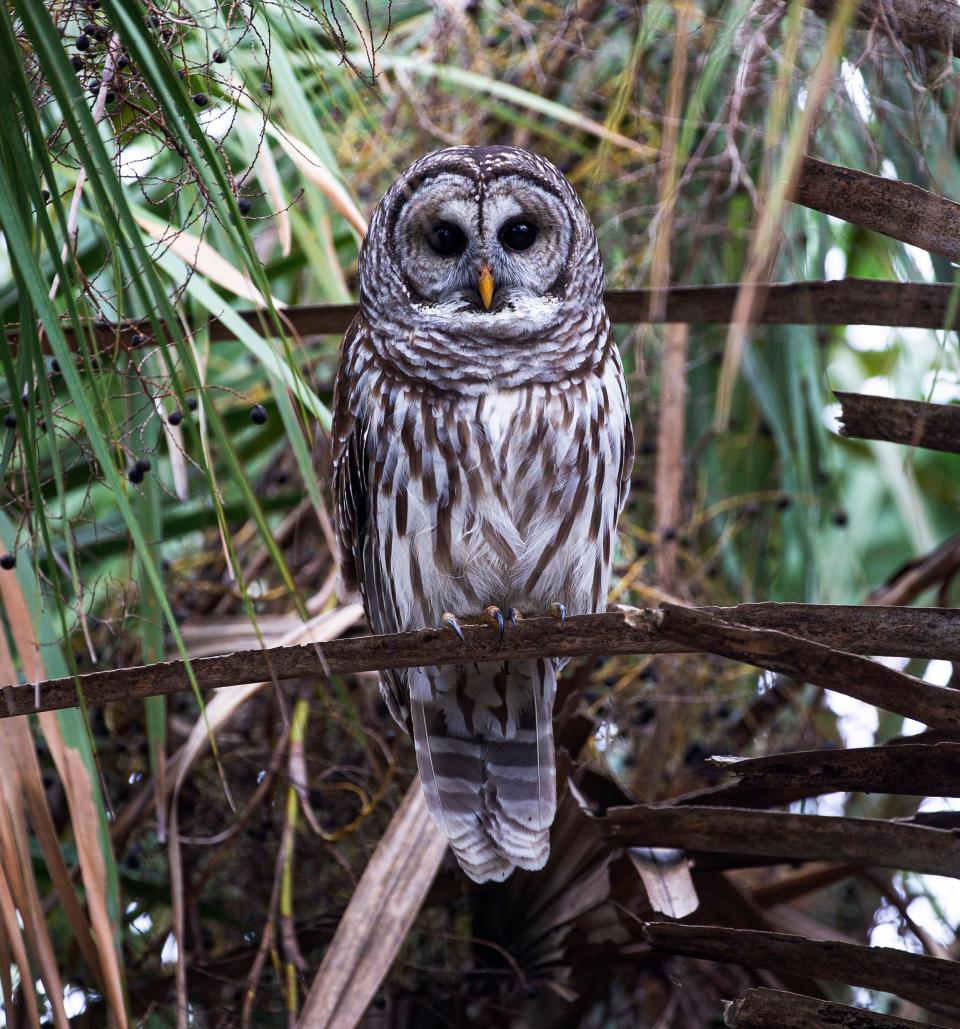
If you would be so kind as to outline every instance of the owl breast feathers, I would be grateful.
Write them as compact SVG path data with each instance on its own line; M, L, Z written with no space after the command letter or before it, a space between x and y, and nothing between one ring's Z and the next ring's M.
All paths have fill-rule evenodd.
M360 256L361 310L343 341L336 385L333 432L335 503L341 572L346 587L359 589L373 632L386 633L437 626L445 614L472 616L489 607L538 615L561 603L570 615L600 611L605 607L617 522L629 485L634 450L623 373L602 300L602 268L594 230L578 197L554 165L533 153L506 147L458 147L431 154L412 165L386 194L374 213ZM557 662L544 660L428 667L382 673L381 686L391 713L413 736L427 805L466 873L477 882L505 879L515 867L541 869L549 856L549 831L556 805L552 718Z

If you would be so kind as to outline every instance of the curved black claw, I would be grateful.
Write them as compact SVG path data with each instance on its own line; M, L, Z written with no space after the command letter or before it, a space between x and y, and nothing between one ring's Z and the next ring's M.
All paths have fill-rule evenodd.
M522 617L518 609L514 607L509 607L507 614L510 622L513 628L517 630L518 622Z
M499 642L503 642L505 631L505 621L503 613L500 608L495 605L490 605L483 610L483 619L499 631Z
M564 604L559 602L551 604L550 611L552 616L558 619L561 626L564 625L567 618L567 610Z
M455 616L448 612L442 615L440 621L440 626L452 629L463 643L466 642L463 632Z

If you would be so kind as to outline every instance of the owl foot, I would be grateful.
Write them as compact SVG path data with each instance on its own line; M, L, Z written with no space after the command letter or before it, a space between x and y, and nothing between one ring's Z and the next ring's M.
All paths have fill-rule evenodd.
M502 643L505 631L505 620L504 615L501 609L495 605L490 605L483 610L481 615L481 619L499 632L499 641Z
M453 614L446 612L440 617L440 628L450 628L459 638L465 644L465 637L457 619Z
M552 604L549 610L549 615L557 619L562 627L565 623L567 618L567 611L566 606L562 603L557 602Z

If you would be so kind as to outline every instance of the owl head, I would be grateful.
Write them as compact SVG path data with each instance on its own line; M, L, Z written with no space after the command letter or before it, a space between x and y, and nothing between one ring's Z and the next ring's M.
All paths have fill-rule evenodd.
M456 333L460 339L495 340L541 337L550 328L570 320L575 312L602 308L602 267L595 234L585 208L563 175L551 162L531 152L511 147L453 147L429 154L411 165L387 192L374 213L360 257L361 305L371 323L386 322L397 328Z

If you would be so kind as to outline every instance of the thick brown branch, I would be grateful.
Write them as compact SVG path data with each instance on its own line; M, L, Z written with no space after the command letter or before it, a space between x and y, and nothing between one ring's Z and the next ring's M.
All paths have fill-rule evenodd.
M953 260L960 258L960 204L917 186L805 157L793 200L797 203Z
M785 991L762 988L747 990L742 998L728 1003L724 1015L724 1024L731 1029L809 1029L816 1026L829 1026L833 1029L931 1029L932 1023L915 1021Z
M841 435L848 437L887 441L944 452L960 453L960 405L948 405L843 392L835 392L841 404Z
M954 1011L960 1006L960 963L887 948L873 948L837 942L815 941L788 934L658 922L645 925L644 936L650 946L675 953L754 968L794 972L801 967L808 976L892 993L931 1009Z
M759 324L798 324L821 325L865 324L897 327L946 328L947 316L952 315L952 328L960 328L960 312L950 306L954 286L861 279L814 281L764 285L765 301L757 319ZM664 321L695 324L729 324L739 288L738 284L703 286L672 286L667 288ZM308 305L283 309L282 322L288 336L342 335L357 312L356 304ZM605 299L612 321L618 324L634 324L651 321L651 311L663 297L660 291L646 289L606 292ZM106 349L118 344L130 349L134 335L151 336L150 324L142 320L117 323L96 322L92 328L99 347ZM215 318L208 323L212 341L233 340L233 333ZM259 327L263 314L255 311L237 312L246 323ZM4 332L14 346L18 337L17 325L8 325ZM63 328L68 339L75 344L73 330L68 325ZM263 331L271 336L273 327L263 326Z
M922 46L948 54L952 53L960 55L960 7L950 0L860 0L854 23L857 28L868 29L876 25L882 33L891 33L904 44ZM823 18L828 19L835 13L836 0L811 0L810 8Z
M960 729L960 691L934 685L855 654L833 649L818 642L772 629L760 629L731 624L704 610L664 604L658 616L665 636L689 644L692 648L738 660L827 689L833 690L937 728Z
M628 846L675 847L693 853L751 856L772 864L784 861L829 861L900 869L956 877L960 876L960 837L950 830L874 819L795 814L729 807L664 805L660 806L636 805L611 809L597 821L604 835L614 844Z
M562 627L552 618L522 619L499 643L496 632L486 625L464 625L464 644L445 629L335 640L323 644L250 650L192 661L192 668L202 690L264 681L448 663L508 660L541 656L574 656L681 652L704 649L702 637L691 643L656 625L652 612L629 609L602 614L572 617ZM745 625L786 628L819 640L828 655L831 647L890 656L917 656L960 661L960 610L764 603L725 608L688 609L721 626L725 619L738 624L732 639L740 641ZM89 673L78 678L87 704L100 705L113 701L189 691L184 662L170 661L150 665ZM73 678L63 678L40 683L40 709L34 709L34 685L0 686L0 717L76 706L78 702ZM890 671L895 687L908 692L915 686L943 693L950 692ZM864 660L864 672L885 668Z
M773 806L799 799L839 791L924 796L960 797L960 743L921 744L905 743L892 746L858 748L845 750L800 751L749 759L722 759L722 767L739 778L738 782L689 799L695 803L728 806Z

